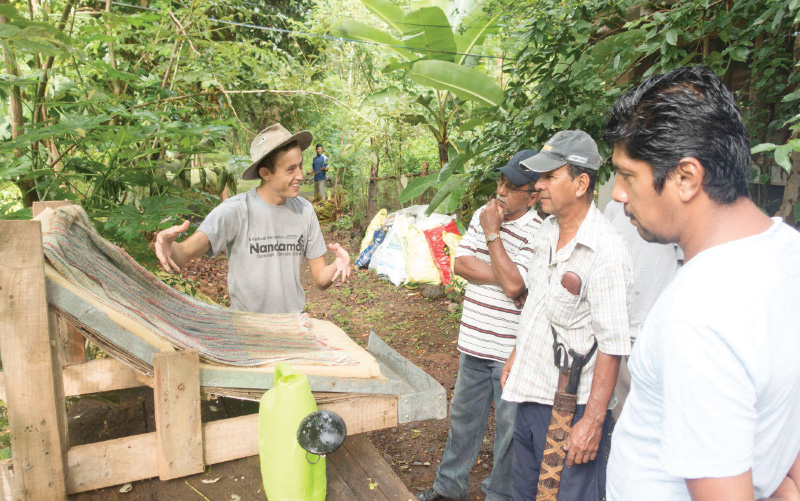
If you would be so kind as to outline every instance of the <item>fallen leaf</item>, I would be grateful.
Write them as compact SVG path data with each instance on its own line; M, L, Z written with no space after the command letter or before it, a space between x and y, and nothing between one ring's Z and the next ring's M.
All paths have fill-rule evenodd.
M231 500L234 501L241 501L241 496L240 496L236 494L231 494Z
M376 490L374 489L378 486L376 485L378 484L370 482L369 485L370 490Z
M218 478L212 479L206 479L200 480L203 482L201 483L211 484L215 483L220 480L219 476Z
M411 438L414 439L418 438L419 437L421 433L420 430L412 429L412 433Z
M127 493L131 491L132 489L132 484L130 483L126 483L120 488L119 492L122 493Z

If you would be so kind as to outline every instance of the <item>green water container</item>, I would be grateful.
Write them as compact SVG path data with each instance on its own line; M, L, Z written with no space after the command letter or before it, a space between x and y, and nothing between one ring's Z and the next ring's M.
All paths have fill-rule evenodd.
M326 496L326 458L306 452L297 442L297 430L304 417L318 409L310 388L307 377L301 374L295 374L287 363L281 362L275 368L273 388L265 393L260 402L259 415L259 448L262 477L268 501L324 501Z

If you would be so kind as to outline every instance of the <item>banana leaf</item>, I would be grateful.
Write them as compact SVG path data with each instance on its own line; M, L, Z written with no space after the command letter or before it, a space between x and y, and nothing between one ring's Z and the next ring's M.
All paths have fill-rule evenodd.
M450 91L463 100L470 100L482 105L491 106L498 106L503 98L503 91L489 76L477 70L446 61L426 60L415 62L408 74L412 81L439 90Z

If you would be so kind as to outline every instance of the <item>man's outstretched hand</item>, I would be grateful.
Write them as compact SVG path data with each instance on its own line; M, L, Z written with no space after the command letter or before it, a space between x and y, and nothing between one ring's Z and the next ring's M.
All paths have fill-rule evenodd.
M343 282L347 282L351 274L350 259L349 253L338 243L328 244L328 249L335 252L335 260L336 272L330 282L335 282L338 276Z
M180 225L173 226L158 233L155 242L155 252L161 266L167 272L173 271L180 272L180 267L174 261L172 257L173 251L173 244L180 234L187 231L189 227L189 220Z

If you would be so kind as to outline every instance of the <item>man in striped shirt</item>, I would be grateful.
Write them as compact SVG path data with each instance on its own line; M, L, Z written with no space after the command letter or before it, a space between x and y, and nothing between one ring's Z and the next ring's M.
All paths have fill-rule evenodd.
M468 499L470 471L478 455L493 401L495 405L495 435L493 471L481 485L487 500L511 500L511 444L516 404L501 400L500 379L504 363L514 347L520 311L499 285L492 271L489 247L501 248L507 262L515 261L518 274L527 272L525 265L530 258L529 245L542 222L533 206L539 199L533 186L539 175L521 168L519 162L536 154L534 150L524 150L517 153L500 171L495 199L476 211L456 254L454 272L468 280L457 347L461 353L456 386L450 405L450 428L447 444L433 486L417 495L420 500L455 499ZM485 233L482 225L491 213L498 223Z
M632 257L621 236L593 203L593 189L599 167L603 162L594 140L583 131L561 131L543 146L541 153L522 162L522 166L541 174L535 186L539 191L543 211L550 213L533 242L532 258L525 281L504 287L511 296L529 290L521 316L516 346L503 371L503 400L518 403L515 425L512 467L514 500L534 499L556 390L567 385L554 363L554 334L566 352L591 353L596 342L596 353L585 362L577 390L577 407L566 444L566 466L562 473L559 499L563 501L601 501L604 495L606 462L605 449L609 434L610 410L621 357L630 353L628 306L633 284Z

